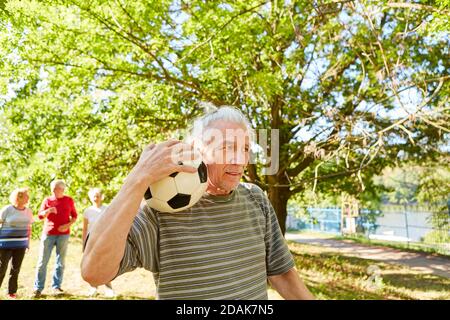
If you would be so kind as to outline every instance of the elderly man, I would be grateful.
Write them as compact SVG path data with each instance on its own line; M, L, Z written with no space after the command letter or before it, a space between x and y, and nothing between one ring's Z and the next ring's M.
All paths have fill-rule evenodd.
M175 164L174 151L180 148L180 142L174 140L148 146L143 152L138 162L126 179L123 186L92 230L87 241L82 262L82 277L93 286L104 284L121 274L142 267L152 272L156 283L158 299L267 299L267 279L285 299L314 299L298 276L293 260L280 230L275 213L268 199L261 189L254 184L239 183L249 159L249 144L251 129L249 122L239 110L229 107L222 107L203 116L194 123L193 134L208 170L208 190L194 206L178 213L155 212L142 199L149 185L175 172L195 172L195 168Z
M64 194L66 185L63 180L54 180L50 185L53 195L44 199L39 211L38 216L41 220L45 219L45 222L42 234L38 261L34 286L34 297L38 298L43 290L45 286L47 267L53 248L56 247L56 262L52 286L54 294L59 294L64 293L60 286L62 285L66 254L70 235L70 227L76 220L77 216L77 212L72 198Z

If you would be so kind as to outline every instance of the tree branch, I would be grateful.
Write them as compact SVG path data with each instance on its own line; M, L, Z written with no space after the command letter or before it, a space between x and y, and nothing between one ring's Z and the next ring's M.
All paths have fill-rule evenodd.
M189 56L195 51L206 44L207 43L226 28L230 23L238 17L254 10L255 9L260 7L264 5L270 1L265 1L253 7L241 11L237 14L231 17L228 21L223 24L212 34L205 40L197 45L193 48L183 57L179 60L178 61L180 62L185 59Z
M430 11L442 14L446 14L450 13L450 11L448 10L441 10L438 8L432 6L420 4L418 3L408 3L400 2L402 3L396 2L389 2L385 4L387 7L394 8L416 9L421 10Z

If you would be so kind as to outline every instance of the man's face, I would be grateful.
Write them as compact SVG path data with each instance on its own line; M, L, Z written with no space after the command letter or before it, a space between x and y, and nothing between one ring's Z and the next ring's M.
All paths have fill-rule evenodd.
M249 142L250 144L249 134L245 126L236 123L225 121L215 121L205 130L206 138L206 143L203 150L203 160L207 166L208 172L208 187L209 191L217 191L221 194L227 194L237 187L244 172L244 170L249 160Z
M91 199L92 203L94 204L101 205L102 201L102 195L99 193L95 193Z
M54 188L53 192L56 198L62 198L64 195L65 188L59 185L58 185Z

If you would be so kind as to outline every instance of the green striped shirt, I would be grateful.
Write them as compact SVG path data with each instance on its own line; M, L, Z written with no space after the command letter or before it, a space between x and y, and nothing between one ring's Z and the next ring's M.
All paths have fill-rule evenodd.
M266 196L260 188L252 184L242 183L228 196L215 196L206 194L192 207L179 213L166 213L156 212L143 201L129 233L123 258L117 276L141 267L152 272L155 280L158 299L267 299L267 276L282 274L294 267L294 262L279 227L274 210Z

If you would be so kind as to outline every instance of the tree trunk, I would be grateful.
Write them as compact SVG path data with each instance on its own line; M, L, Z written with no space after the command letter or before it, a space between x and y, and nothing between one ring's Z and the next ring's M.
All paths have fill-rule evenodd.
M287 209L287 205L290 195L289 187L278 187L272 186L277 183L280 184L287 184L287 181L283 181L286 179L277 179L276 175L274 176L270 176L268 180L269 180L270 184L268 191L268 196L276 213L279 225L284 236L286 229Z

